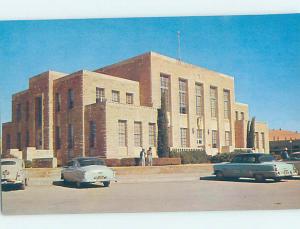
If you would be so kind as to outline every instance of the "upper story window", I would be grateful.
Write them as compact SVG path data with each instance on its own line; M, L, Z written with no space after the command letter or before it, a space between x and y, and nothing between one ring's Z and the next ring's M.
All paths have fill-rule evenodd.
M235 119L238 120L239 120L239 114L238 116L239 112L237 111L235 111Z
M182 114L187 114L187 81L185 80L180 79L179 82L179 112Z
M41 128L42 127L43 113L43 101L42 96L38 96L40 97L36 97L36 103L35 101L36 107L36 123L37 127Z
M68 92L68 109L72 109L74 106L74 93L73 89L69 89Z
M160 85L161 93L161 97L164 97L166 106L166 108L169 112L170 108L170 92L169 88L170 84L170 76L165 74L160 74Z
M119 104L120 100L120 92L118 91L113 90L112 93L112 101L114 102L118 102Z
M230 92L229 90L225 90L223 91L224 99L224 119L229 119L230 117Z
M134 145L137 147L141 147L142 145L142 123L140 122L134 122Z
M29 102L29 101L26 102L25 111L25 120L28 121L29 119L30 112L29 107L30 109L29 105L30 107Z
M210 90L210 100L211 112L211 116L212 118L216 118L217 116L217 88L215 87L211 87Z
M16 109L16 118L17 122L21 121L22 116L21 105L22 104L18 103Z
M118 134L119 146L127 146L127 122L124 120L119 120L118 123Z
M89 144L90 148L94 148L96 145L96 123L94 121L90 121L89 126L90 127L89 130Z
M55 102L56 112L59 112L61 109L61 95L58 93L56 93L55 96Z
M96 102L103 102L105 98L105 90L106 89L97 87L96 90Z
M126 103L129 104L133 104L133 93L126 93Z
M244 120L245 119L244 114L244 112L241 112L241 120Z
M196 103L196 115L201 116L203 115L203 109L204 111L203 102L203 85L201 84L196 83L195 87Z

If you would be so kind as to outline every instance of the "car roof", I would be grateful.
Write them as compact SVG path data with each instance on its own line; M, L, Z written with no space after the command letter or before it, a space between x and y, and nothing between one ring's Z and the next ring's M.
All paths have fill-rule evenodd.
M292 153L292 155L296 154L300 154L300 152L296 152Z
M245 156L253 156L251 155L257 156L268 155L270 154L260 153L239 153L241 154L236 154L240 156L240 155Z

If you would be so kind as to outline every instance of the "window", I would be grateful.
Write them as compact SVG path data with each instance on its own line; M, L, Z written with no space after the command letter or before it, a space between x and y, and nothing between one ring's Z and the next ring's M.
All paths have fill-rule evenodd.
M17 122L21 121L21 115L22 117L21 108L21 104L19 104L21 103L17 104L16 111L16 118Z
M235 119L238 120L239 120L238 111L235 111Z
M187 138L187 128L180 128L180 137L181 147L188 147Z
M10 149L11 147L11 138L10 134L7 134L6 137L6 149Z
M217 148L217 131L216 130L212 130L212 148Z
M156 128L155 123L149 123L149 145L151 146L155 146L156 144Z
M55 96L55 100L56 104L55 102L56 106L56 112L59 112L61 109L61 95L58 93L57 92Z
M42 96L38 96L40 97L36 97L36 123L38 128L41 128L42 127L43 111L43 103L42 105L43 101Z
M133 94L131 93L126 93L126 103L129 104L133 104Z
M59 126L56 126L55 131L55 139L56 149L60 149L61 147L61 130Z
M259 136L258 132L255 132L255 148L258 149L259 149Z
M195 86L196 102L196 115L201 116L203 115L203 85L199 84L196 84Z
M224 119L229 119L230 117L230 92L227 90L222 91L225 93L223 93L224 95Z
M74 91L71 89L69 89L68 92L68 109L72 109L74 106Z
M94 121L90 121L89 124L89 144L90 148L94 148L96 145L96 123Z
M96 87L96 102L103 102L105 99L105 89L103 88Z
M245 119L244 114L244 112L241 112L241 120L244 120Z
M199 145L203 145L203 130L201 129L197 129L197 144Z
M127 146L127 122L123 120L119 120L118 123L118 130L119 142L119 146L123 147L126 146Z
M142 123L140 122L134 122L134 145L138 147L141 147L142 145Z
M73 147L74 142L74 138L73 125L72 124L68 124L68 149L72 149Z
M171 110L170 109L170 96L169 85L169 81L170 77L169 76L164 74L160 74L160 85L161 93L161 97L164 97L167 111Z
M212 118L216 118L217 116L217 88L213 87L211 87L210 90L210 100L211 112L211 116Z
M17 147L20 151L21 149L21 134L19 131L17 134Z
M243 156L242 155L239 155L235 156L231 162L234 163L242 163L243 161Z
M231 146L231 132L229 131L225 131L225 146Z
M25 146L28 147L29 147L30 141L30 135L29 130L26 130L26 139Z
M179 80L179 112L182 114L186 114L187 112L187 82L184 80Z
M262 144L262 148L265 149L265 136L263 132L261 132L261 138Z
M26 102L25 111L25 120L28 121L29 119L29 101Z
M112 93L112 101L114 102L118 102L119 104L120 100L120 95L119 91L117 91L113 90Z

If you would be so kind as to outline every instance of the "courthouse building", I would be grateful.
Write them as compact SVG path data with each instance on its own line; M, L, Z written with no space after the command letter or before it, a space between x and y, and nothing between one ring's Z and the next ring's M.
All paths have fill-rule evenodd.
M71 158L78 156L98 156L106 158L119 158L138 157L142 147L146 149L151 146L156 156L157 138L157 110L161 104L161 96L165 96L167 108L169 140L170 148L181 149L203 149L210 155L225 152L230 152L237 148L246 148L246 132L247 122L249 118L248 105L236 102L233 77L179 61L153 52L149 52L91 72L84 70L69 74L48 71L29 79L29 89L13 95L12 100L12 121L3 124L2 133L3 153L17 153L27 160L44 155L52 156L58 159L58 164L64 164ZM265 123L255 122L256 150L262 152L269 152L268 128Z

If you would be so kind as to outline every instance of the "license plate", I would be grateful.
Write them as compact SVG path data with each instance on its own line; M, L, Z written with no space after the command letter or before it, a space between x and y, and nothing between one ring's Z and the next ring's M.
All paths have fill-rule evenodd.
M99 176L95 178L98 180L105 179L105 177L103 176Z

